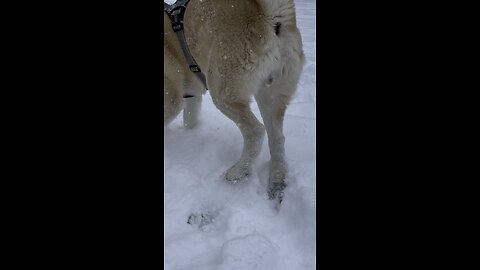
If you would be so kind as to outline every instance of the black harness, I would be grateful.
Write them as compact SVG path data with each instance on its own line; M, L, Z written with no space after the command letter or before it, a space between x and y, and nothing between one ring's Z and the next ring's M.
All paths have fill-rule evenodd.
M191 71L198 77L208 91L208 89L205 76L191 54L188 48L185 38L184 31L183 32L184 26L183 21L186 8L187 5L190 0L177 0L172 6L164 2L164 10L167 14L171 21L173 31L176 33L179 41L186 60L188 64Z

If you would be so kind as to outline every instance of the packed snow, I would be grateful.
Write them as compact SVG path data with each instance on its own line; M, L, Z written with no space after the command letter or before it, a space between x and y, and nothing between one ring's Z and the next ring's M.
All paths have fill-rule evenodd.
M279 210L268 200L266 190L268 171L269 151L266 137L260 154L248 181L234 184L222 180L222 173L239 159L242 149L242 137L237 127L214 106L208 92L204 97L199 126L192 130L184 130L181 113L164 131L164 182L164 270L315 270L316 238L316 75L316 3L312 0L297 0L296 4L298 25L301 32L307 61L296 93L286 113L284 127L286 154L289 170L284 198ZM261 117L255 102L251 102L252 109L261 122Z

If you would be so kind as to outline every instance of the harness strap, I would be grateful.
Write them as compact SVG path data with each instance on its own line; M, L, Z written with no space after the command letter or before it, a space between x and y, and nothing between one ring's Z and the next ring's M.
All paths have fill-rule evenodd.
M186 6L190 0L179 0L172 5L170 5L164 2L164 10L169 17L172 23L172 30L176 33L184 55L190 70L198 77L208 91L208 87L206 82L206 78L190 52L187 45L184 32L183 20L186 8Z

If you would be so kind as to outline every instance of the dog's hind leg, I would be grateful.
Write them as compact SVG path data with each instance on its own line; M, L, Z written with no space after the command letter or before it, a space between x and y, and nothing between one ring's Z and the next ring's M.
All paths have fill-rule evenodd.
M212 96L214 103L219 110L229 118L236 123L242 134L244 142L242 154L238 162L225 172L225 178L226 180L234 182L241 180L251 174L253 162L260 152L264 134L264 126L260 123L252 112L250 108L248 99L234 98L230 94L220 93L212 91ZM245 89L235 89L240 91Z
M184 123L185 128L190 129L196 126L198 122L200 112L201 108L202 99L202 95L198 95L194 96L184 96L185 108L183 113L183 117Z
M255 97L264 122L268 137L268 143L271 157L270 164L270 171L267 191L270 199L278 197L286 186L285 180L287 169L285 158L285 147L284 149L285 138L283 132L283 124L284 116L290 97L283 95L272 96L270 92L261 89Z
M273 199L277 198L281 200L283 195L283 190L286 186L285 180L287 172L287 166L285 158L285 138L283 132L283 125L285 113L292 96L296 89L300 74L301 66L295 69L297 72L283 72L280 74L272 75L263 86L261 86L255 97L265 125L268 137L268 143L271 157L270 164L270 170L268 186L267 190L269 198Z

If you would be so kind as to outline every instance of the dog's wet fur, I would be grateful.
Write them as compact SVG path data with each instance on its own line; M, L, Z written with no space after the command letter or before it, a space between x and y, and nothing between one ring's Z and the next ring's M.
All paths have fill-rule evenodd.
M283 124L285 112L298 83L304 62L301 37L296 22L294 0L191 0L187 7L184 19L185 35L191 53L206 76L209 91L215 105L224 115L236 123L244 139L243 151L238 162L225 172L224 179L234 182L245 179L252 172L252 165L260 151L266 129L271 158L270 165L269 182L267 190L270 199L281 197L286 184L287 165L285 159ZM185 128L193 128L197 124L201 106L202 96L206 91L200 80L190 71L177 38L171 27L170 19L164 13L164 125L166 126L184 109L183 118ZM263 119L263 124L259 122L250 109L251 96L255 97Z

